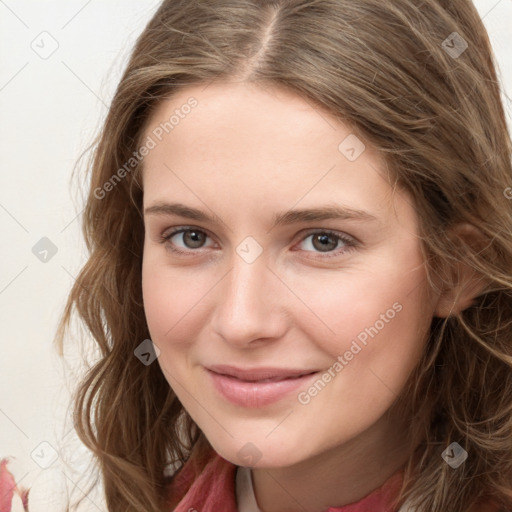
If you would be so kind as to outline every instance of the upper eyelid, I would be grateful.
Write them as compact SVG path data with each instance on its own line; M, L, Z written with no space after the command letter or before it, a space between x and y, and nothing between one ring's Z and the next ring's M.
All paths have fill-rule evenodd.
M204 233L208 236L213 239L215 238L207 229L196 227L198 226L190 226L186 225L182 226L177 226L169 229L168 234L165 229L161 236L164 237L168 237L188 231L195 231L193 230L199 231Z
M352 235L329 228L306 228L305 230L301 230L301 240L316 233L323 232L329 233L338 237L342 240L352 241L354 245L361 243L358 239ZM176 226L170 229L167 235L165 230L160 237L165 238L169 238L173 236L190 230L191 231L196 230L204 233L213 240L216 238L207 229L196 226L186 225Z

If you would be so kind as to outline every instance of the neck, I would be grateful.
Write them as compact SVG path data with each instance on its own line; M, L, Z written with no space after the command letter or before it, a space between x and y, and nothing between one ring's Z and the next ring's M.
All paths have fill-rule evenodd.
M357 437L344 444L330 448L308 459L291 466L275 468L252 468L252 475L255 497L261 512L295 512L299 510L306 512L321 512L330 507L339 507L359 501L379 487L403 466L412 454L408 449L407 426L397 420L392 420L389 415L384 415L379 421Z

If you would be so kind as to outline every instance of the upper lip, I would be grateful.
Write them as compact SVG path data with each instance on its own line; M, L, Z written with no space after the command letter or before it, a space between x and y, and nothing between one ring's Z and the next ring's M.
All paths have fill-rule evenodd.
M219 374L231 376L241 380L250 381L256 381L266 379L273 379L277 380L305 375L317 372L319 370L311 369L300 369L282 368L270 367L248 368L242 368L226 365L214 365L206 367L207 369Z

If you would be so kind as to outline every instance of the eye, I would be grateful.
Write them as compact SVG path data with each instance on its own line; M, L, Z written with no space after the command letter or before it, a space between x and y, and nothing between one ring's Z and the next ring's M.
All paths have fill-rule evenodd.
M317 230L310 233L304 238L302 244L308 248L304 249L307 252L317 252L326 254L327 257L336 256L354 249L357 245L357 243L353 238L328 230ZM342 247L340 251L340 243Z
M351 237L329 230L316 230L306 235L300 242L308 248L300 250L307 252L315 252L326 255L326 257L336 256L349 251L355 249L357 245L357 241ZM209 236L204 230L192 227L180 227L160 237L161 243L164 243L172 252L185 255L189 255L193 254L195 249L206 248L205 243ZM181 240L181 245L176 245ZM175 242L172 238L176 238Z
M187 254L196 249L202 248L206 239L210 237L204 231L196 228L188 227L182 227L172 231L169 233L161 236L161 242L164 243L174 252L182 254ZM171 240L176 236L176 240L180 240L185 247L176 247L176 242Z

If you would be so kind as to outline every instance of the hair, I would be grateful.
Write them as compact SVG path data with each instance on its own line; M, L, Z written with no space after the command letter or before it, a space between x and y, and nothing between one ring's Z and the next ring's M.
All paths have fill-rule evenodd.
M61 351L75 309L101 354L80 383L73 401L75 428L99 464L108 511L161 511L166 497L165 469L171 464L182 465L194 452L204 464L209 443L170 387L158 365L142 365L133 351L149 334L144 312L141 283L144 232L141 175L143 159L102 197L98 193L140 146L149 117L162 102L188 86L231 80L287 89L318 106L352 128L356 135L382 153L393 185L411 194L419 220L420 241L432 290L456 284L457 276L443 269L464 263L488 283L469 308L433 318L425 350L397 401L410 417L411 447L419 456L407 462L398 502L410 499L419 512L465 511L481 497L490 497L500 504L510 503L512 493L512 203L505 192L512 183L512 151L491 44L479 14L470 0L167 0L162 3L138 39L115 94L90 161L90 182L82 223L89 256L72 287L55 339ZM466 462L455 471L442 461L441 452L455 440L470 454ZM483 241L478 245L450 234L450 227L466 222L478 229ZM459 57L448 53L442 43L455 31L469 46Z

